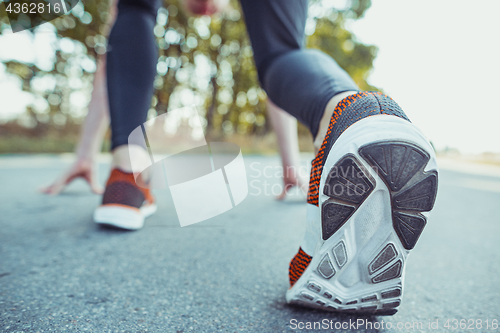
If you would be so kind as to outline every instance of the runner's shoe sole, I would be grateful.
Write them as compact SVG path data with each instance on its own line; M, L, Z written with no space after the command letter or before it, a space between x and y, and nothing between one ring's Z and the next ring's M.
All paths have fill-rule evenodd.
M432 147L419 130L409 122L397 117L385 115L366 117L352 125L338 138L327 157L321 178L319 200L322 233L311 262L298 280L286 293L287 302L330 311L350 312L360 314L392 315L397 312L402 300L406 261L425 226L436 197L438 172L435 155Z

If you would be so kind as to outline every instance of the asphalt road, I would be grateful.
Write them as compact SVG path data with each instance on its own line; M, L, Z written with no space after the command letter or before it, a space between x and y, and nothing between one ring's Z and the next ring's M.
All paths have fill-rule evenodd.
M500 320L500 178L441 170L440 187L434 212L408 263L406 274L405 298L399 312L391 317L356 317L286 306L284 294L288 287L287 270L289 261L296 252L302 236L305 214L305 198L297 194L282 202L277 202L263 190L281 182L276 177L266 178L258 173L268 166L267 173L278 171L279 158L245 156L250 184L250 195L233 210L201 223L181 229L168 191L155 191L160 205L157 214L147 220L145 227L136 233L101 228L92 223L92 212L101 199L90 193L83 182L74 183L63 195L52 197L39 194L35 189L49 182L69 163L67 159L55 156L0 157L0 332L51 332L72 331L114 332L329 332L334 330L294 330L293 318L304 324L325 320L345 325L359 319L367 320L381 329L356 330L350 327L343 331L389 332L410 331L500 332L492 327L493 319ZM466 319L466 329L453 329L453 319ZM100 168L103 183L108 173L104 163ZM429 323L437 320L439 330L429 329ZM398 323L415 328L397 330ZM389 321L394 329L386 329ZM449 319L450 330L444 326ZM410 326L422 322L422 327Z

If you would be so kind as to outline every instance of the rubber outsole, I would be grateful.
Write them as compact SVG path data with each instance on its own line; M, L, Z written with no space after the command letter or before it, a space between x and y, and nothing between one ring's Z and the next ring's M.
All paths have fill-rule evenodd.
M322 192L332 199L323 203L322 212L322 236L324 241L330 238L351 216L374 189L374 180L365 172L355 156L347 155L330 170Z
M418 130L408 123L404 124L399 120L389 119L388 123L401 123L403 128L392 135L380 134L367 134L369 121L361 120L366 124L357 132L351 132L352 137L365 136L349 147L338 149L336 160L325 177L322 190L323 198L320 202L321 212L321 237L311 262L300 278L287 292L287 302L330 311L372 315L394 315L402 302L405 263L410 250L414 248L427 222L428 213L433 207L436 198L438 178L434 155L431 147ZM386 139L372 140L370 137L390 136ZM382 123L386 121L379 119L375 121Z
M404 142L382 142L368 145L359 149L359 153L383 180L390 189L393 221L393 225L404 247L409 250L413 249L426 224L426 218L418 213L430 211L433 207L437 193L437 171L425 172L424 168L429 161L430 157L426 151L412 143Z

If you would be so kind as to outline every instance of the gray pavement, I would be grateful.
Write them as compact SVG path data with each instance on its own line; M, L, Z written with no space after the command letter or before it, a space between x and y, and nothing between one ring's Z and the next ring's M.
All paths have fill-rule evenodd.
M56 156L0 157L0 332L51 332L72 331L117 332L329 332L338 330L294 329L291 319L304 323L325 320L346 324L359 319L366 319L381 329L356 330L351 327L341 331L389 332L430 331L429 323L438 320L439 331L500 332L500 328L492 329L492 320L500 320L500 178L442 170L438 196L434 212L407 265L405 296L399 313L391 317L356 317L286 306L284 295L288 287L287 270L289 261L298 249L304 226L305 198L297 194L280 203L264 192L264 182L279 184L277 177L267 179L257 171L276 172L280 161L275 157L245 156L251 191L245 201L232 210L209 220L189 227L180 228L169 191L155 191L160 204L158 213L147 220L145 227L137 232L126 232L97 227L92 221L92 211L101 198L90 193L83 182L74 183L62 196L52 197L37 194L37 187L50 182L68 164L68 160ZM453 319L465 319L469 329L453 329ZM416 322L423 323L420 329L397 329L398 322L409 327ZM107 165L100 166L103 183L107 175ZM481 329L475 320L483 320ZM450 329L443 327L449 319ZM389 321L394 329L386 328Z

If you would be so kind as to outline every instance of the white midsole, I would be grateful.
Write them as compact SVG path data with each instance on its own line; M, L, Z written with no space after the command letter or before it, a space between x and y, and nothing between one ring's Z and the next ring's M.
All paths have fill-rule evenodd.
M142 228L144 224L144 219L156 212L157 208L156 204L143 205L140 209L129 208L117 205L100 205L94 212L94 221L98 224L110 225L116 227L129 230L136 230Z

